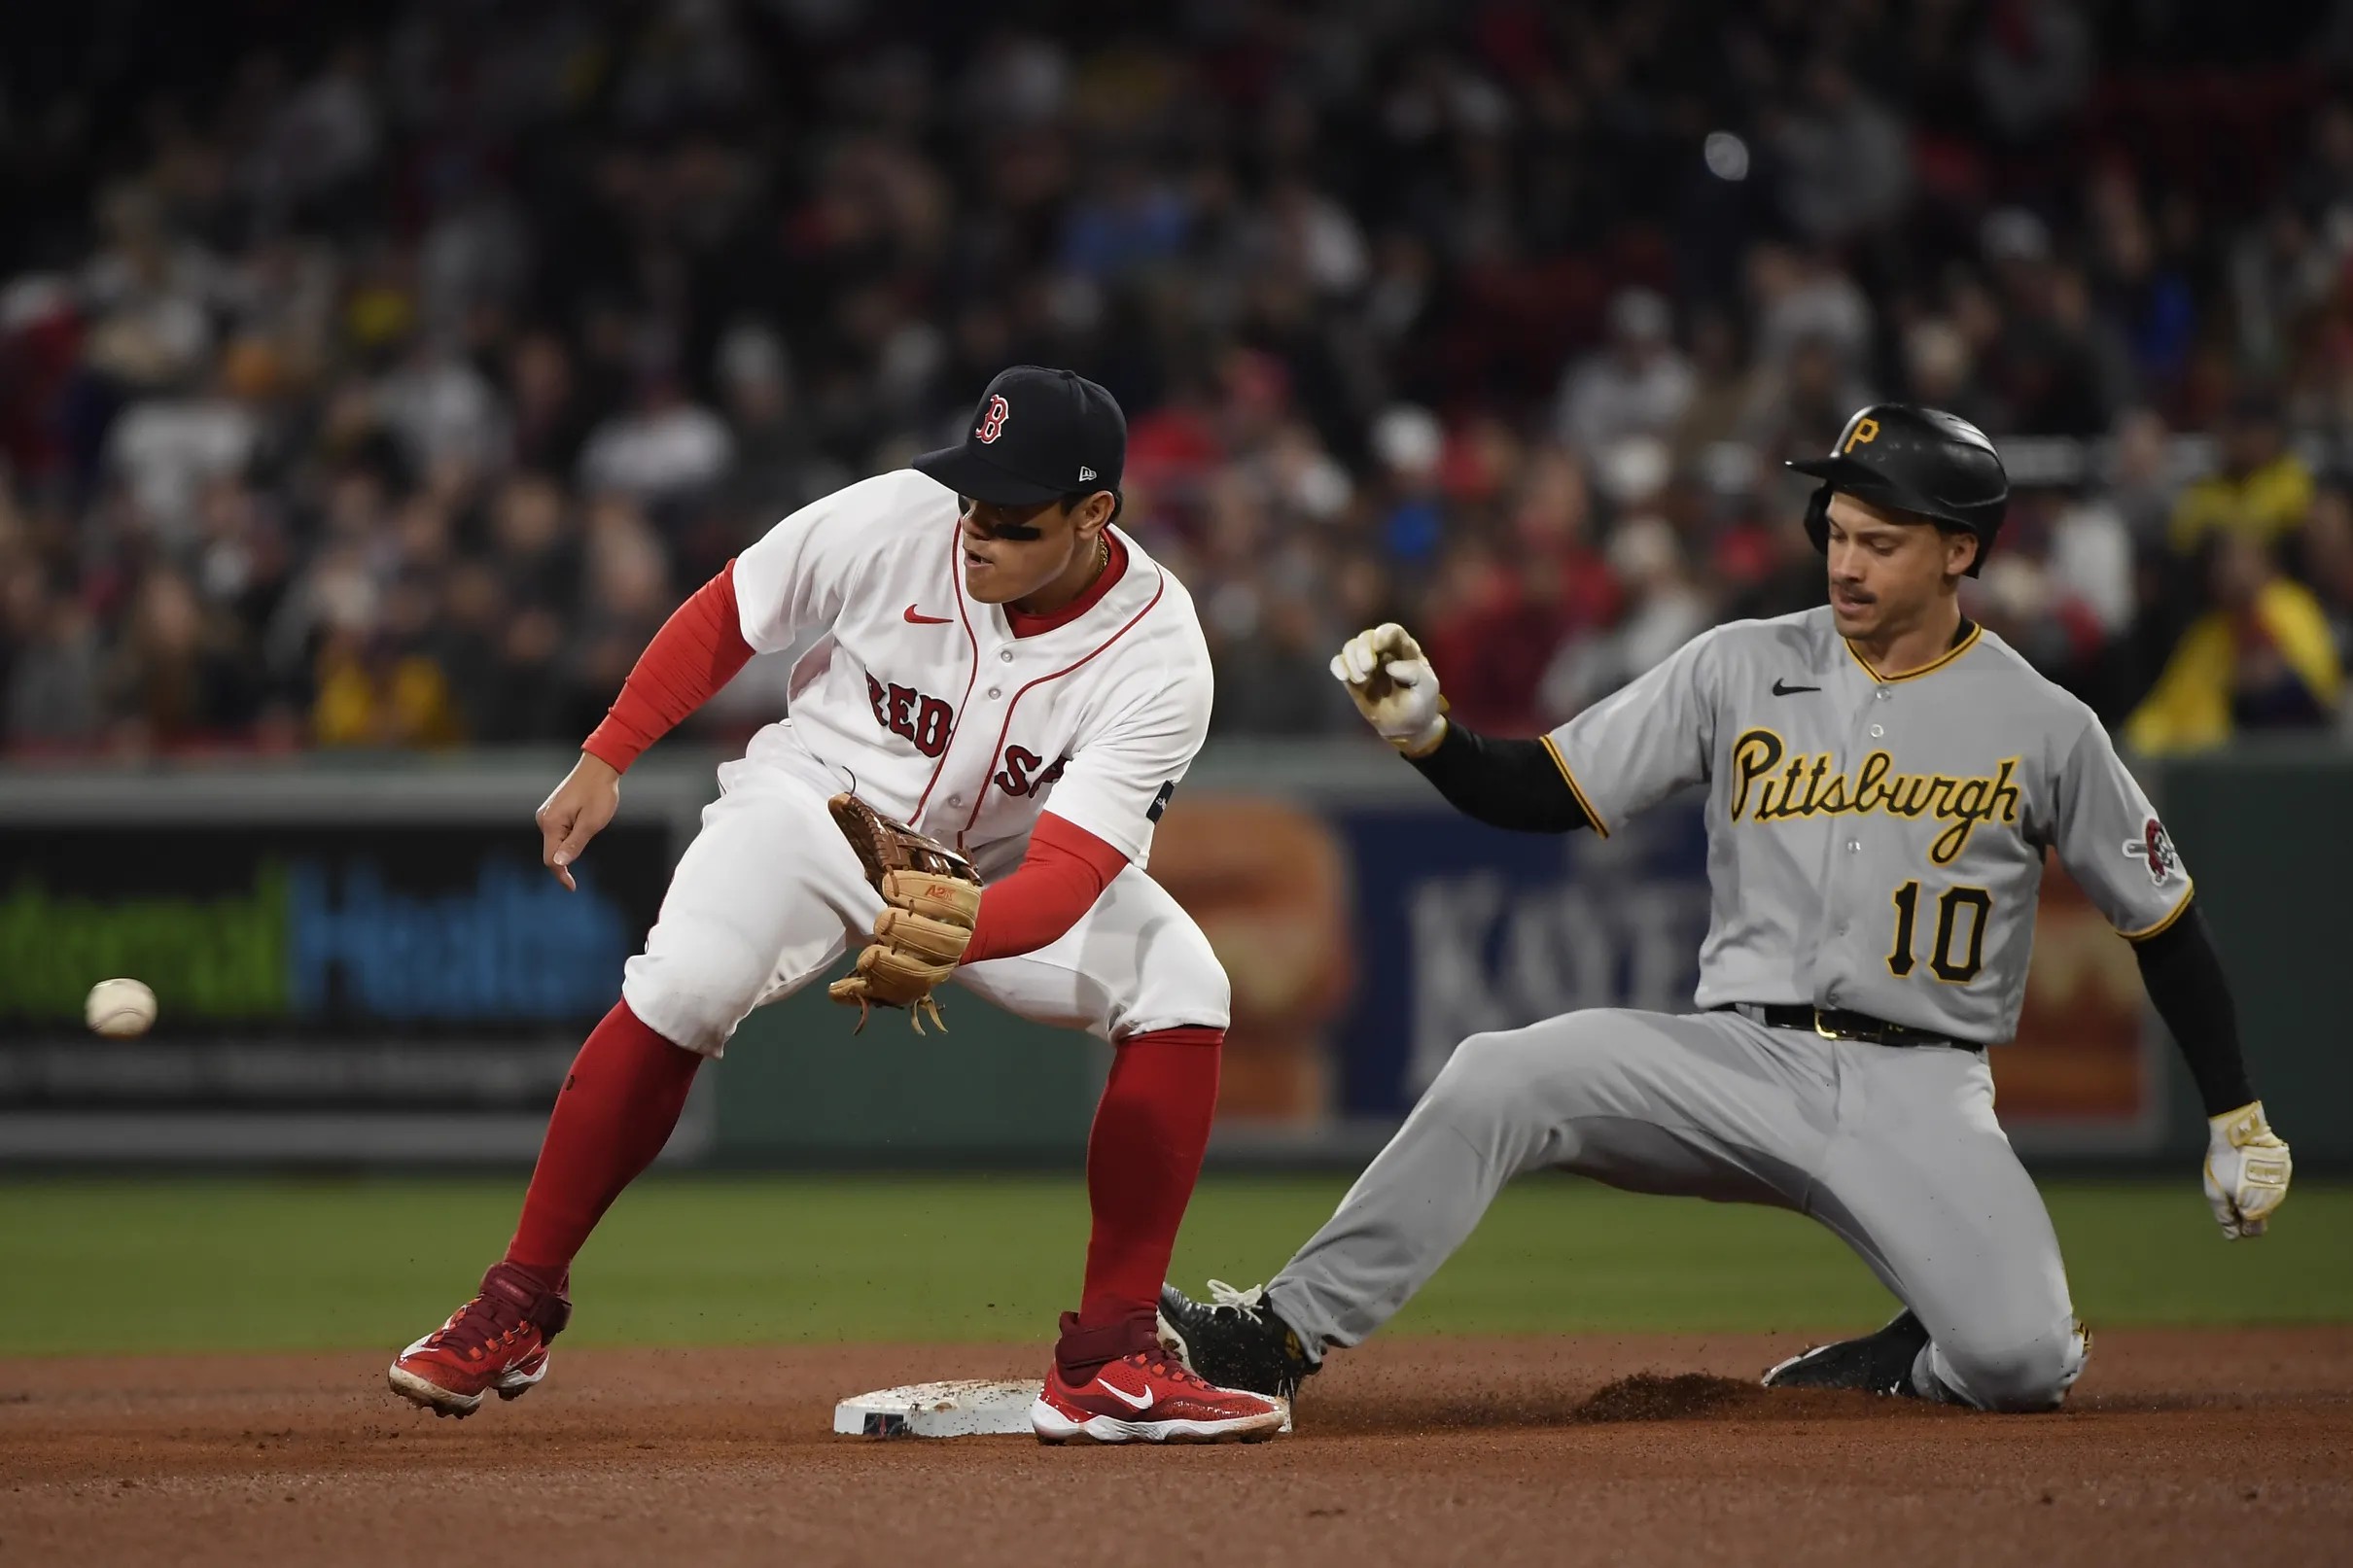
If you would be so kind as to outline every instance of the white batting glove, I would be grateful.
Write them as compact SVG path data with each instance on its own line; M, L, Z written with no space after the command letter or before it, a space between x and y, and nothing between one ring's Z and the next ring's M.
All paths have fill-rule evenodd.
M2285 1199L2293 1166L2289 1147L2268 1126L2261 1100L2209 1119L2210 1142L2203 1176L2204 1192L2227 1238L2253 1237L2264 1234L2269 1217Z
M1446 732L1445 705L1435 673L1412 636L1396 623L1387 623L1352 637L1328 665L1374 730L1410 758L1425 755L1439 745Z

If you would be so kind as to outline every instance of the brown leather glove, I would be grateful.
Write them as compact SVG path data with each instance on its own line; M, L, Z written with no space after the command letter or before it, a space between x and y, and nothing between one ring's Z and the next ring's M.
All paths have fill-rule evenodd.
M860 1007L860 1031L873 1005L911 1009L910 1023L920 1034L925 1011L944 1032L945 1027L931 991L952 975L970 940L983 883L968 859L930 837L874 811L846 792L829 798L830 814L860 858L869 882L889 906L876 919L873 941L860 953L853 972L828 986L828 995L838 1002Z

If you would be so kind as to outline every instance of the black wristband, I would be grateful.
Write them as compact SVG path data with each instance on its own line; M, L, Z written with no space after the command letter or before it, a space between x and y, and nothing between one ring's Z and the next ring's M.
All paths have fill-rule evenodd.
M1464 814L1490 825L1523 831L1559 833L1592 825L1554 755L1541 740L1494 739L1480 736L1451 721L1439 746L1412 762L1450 803Z
M2245 1068L2229 984L2198 909L2192 905L2162 932L2135 944L2135 954L2149 997L2182 1051L2209 1117L2235 1109L2257 1098Z

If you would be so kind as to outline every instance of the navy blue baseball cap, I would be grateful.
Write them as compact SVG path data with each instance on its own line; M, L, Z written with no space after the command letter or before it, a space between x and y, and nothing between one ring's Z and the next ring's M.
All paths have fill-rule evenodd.
M917 456L910 466L962 495L1001 506L1031 506L1072 494L1120 490L1127 436L1125 416L1106 389L1069 370L1019 365L999 373L982 396L962 444Z

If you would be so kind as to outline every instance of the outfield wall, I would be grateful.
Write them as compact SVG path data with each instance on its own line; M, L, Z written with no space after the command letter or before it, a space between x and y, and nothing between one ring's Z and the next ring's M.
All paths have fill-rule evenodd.
M657 907L665 874L713 790L710 757L657 755L630 775L622 816L583 861L580 893L567 895L541 872L531 813L568 758L525 753L465 759L0 776L0 1161L489 1162L525 1161L577 1039L614 1000L619 964ZM1462 1035L1585 1006L1687 1007L1708 907L1697 803L1678 801L1602 839L1508 835L1458 819L1376 743L1212 748L1164 817L1152 868L1205 926L1235 983L1216 1156L1258 1161L1358 1161L1377 1146ZM814 991L755 1014L698 1088L671 1158L739 1166L1066 1165L1081 1146L1106 1049L949 995L950 1034L919 1038L889 1013L854 1038L851 1016ZM2252 749L2222 758L2142 769L2195 875L2233 976L2259 1084L2305 1161L2353 1164L2353 1081L2334 996L2335 889L2348 884L2353 849L2320 824L2353 792L2353 754ZM2048 878L2020 1042L1995 1056L2001 1115L2020 1147L2041 1156L2131 1162L2195 1150L2202 1133L2186 1079L2143 1006L2133 958L2062 874ZM147 977L162 996L162 1022L140 1042L94 1041L78 1022L87 984L111 973Z

